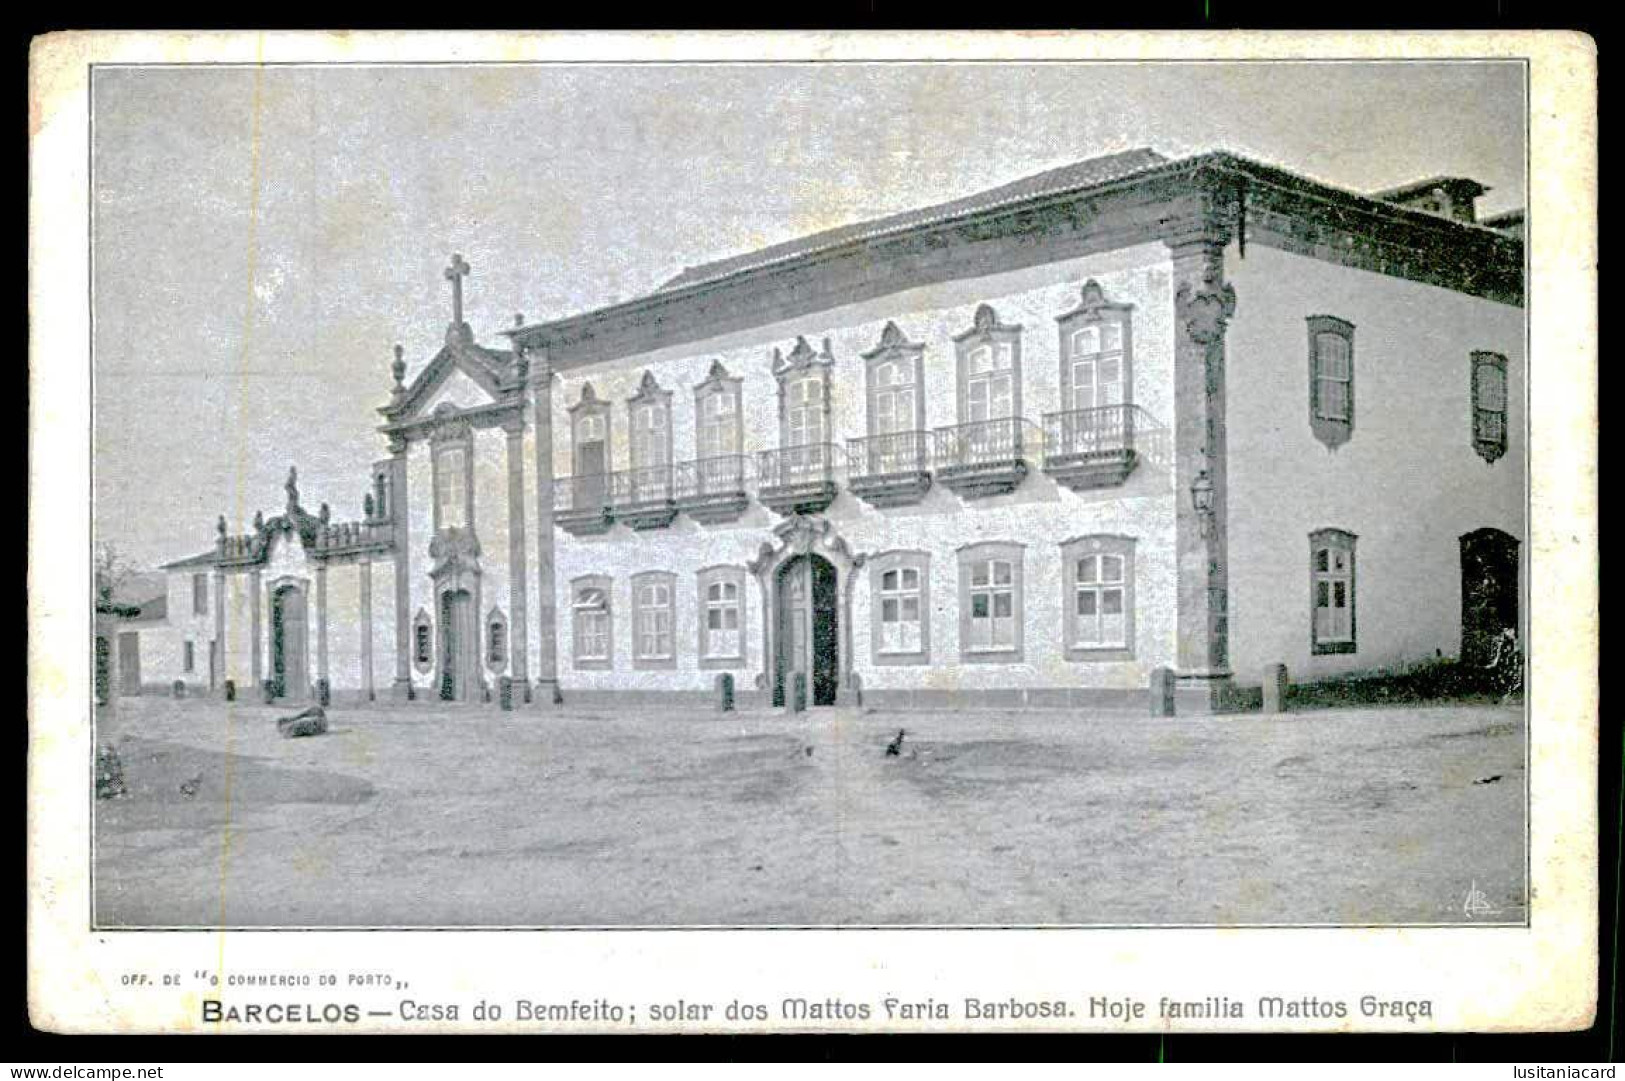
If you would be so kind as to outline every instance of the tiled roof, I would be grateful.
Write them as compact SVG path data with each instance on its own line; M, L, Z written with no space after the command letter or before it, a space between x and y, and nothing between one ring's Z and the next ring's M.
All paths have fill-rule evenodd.
M1442 188L1461 197L1473 198L1492 190L1472 178L1436 176L1411 182L1406 184L1369 193L1370 198L1386 201L1405 198L1437 188Z
M708 282L747 270L806 255L829 247L916 227L940 220L1120 179L1168 162L1164 156L1146 147L1084 160L1030 176L956 200L827 230L819 233L687 269L660 287L662 291Z

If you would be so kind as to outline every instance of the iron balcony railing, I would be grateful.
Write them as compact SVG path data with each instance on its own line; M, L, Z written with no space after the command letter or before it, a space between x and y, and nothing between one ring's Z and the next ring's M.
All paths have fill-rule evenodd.
M924 473L930 468L930 433L923 431L905 431L848 440L847 453L849 475L854 480L871 477Z
M1044 414L1044 448L1046 465L1061 460L1076 457L1133 451L1153 462L1161 463L1166 451L1166 429L1140 407L1132 405L1112 405L1103 407Z
M833 444L820 443L758 452L758 488L766 489L833 482L839 449Z
M724 455L681 462L675 467L674 482L674 497L679 500L731 495L744 492L746 479L746 457L742 455Z
M554 487L554 512L577 511L583 512L608 511L612 503L612 475L607 472L555 478Z
M938 469L969 469L1025 460L1037 451L1042 440L1038 427L1023 417L981 421L935 429L934 461Z
M673 495L673 468L669 465L660 465L620 471L613 474L612 489L613 504L617 507L655 503L671 502Z

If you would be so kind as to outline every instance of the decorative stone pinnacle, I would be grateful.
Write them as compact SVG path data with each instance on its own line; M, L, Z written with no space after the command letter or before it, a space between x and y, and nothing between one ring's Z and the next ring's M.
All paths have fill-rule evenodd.
M400 394L404 389L404 376L405 372L404 351L402 346L398 342L394 347L394 360L392 364L392 370L395 391Z

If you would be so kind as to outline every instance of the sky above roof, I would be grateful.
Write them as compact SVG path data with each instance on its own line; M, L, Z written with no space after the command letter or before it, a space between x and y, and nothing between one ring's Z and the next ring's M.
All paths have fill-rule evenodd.
M488 346L520 311L534 323L641 296L690 267L831 228L955 199L1086 158L1147 146L1171 158L1224 149L1339 186L1365 192L1435 175L1472 177L1495 189L1478 202L1483 215L1523 205L1523 72L1518 64L1117 64L608 66L100 69L94 88L96 530L133 561L153 566L211 544L217 514L244 531L257 508L277 512L288 467L297 463L307 504L332 503L335 521L358 516L370 462L385 457L375 408L388 400L393 343L404 344L409 381L443 344L452 301L443 270L455 250L473 266L464 283L467 321Z

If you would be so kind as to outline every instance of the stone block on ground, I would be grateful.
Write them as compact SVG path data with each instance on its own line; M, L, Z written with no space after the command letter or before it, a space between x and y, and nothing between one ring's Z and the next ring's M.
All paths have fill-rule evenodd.
M1265 666L1263 677L1262 696L1262 710L1266 713L1275 713L1284 711L1287 707L1287 699L1290 687L1288 671L1285 665L1277 663Z
M1166 717L1175 715L1175 676L1173 671L1166 667L1159 667L1150 672L1149 685L1150 712L1152 716Z
M277 719L278 733L285 738L296 738L326 734L328 727L325 711L321 706L314 706L297 714Z

